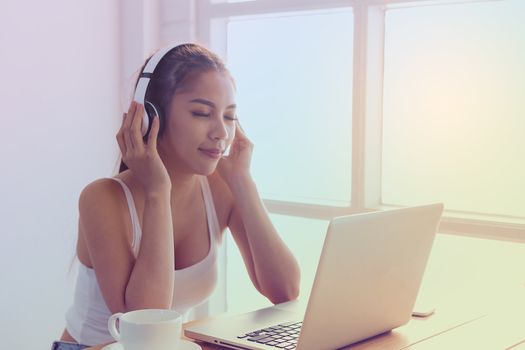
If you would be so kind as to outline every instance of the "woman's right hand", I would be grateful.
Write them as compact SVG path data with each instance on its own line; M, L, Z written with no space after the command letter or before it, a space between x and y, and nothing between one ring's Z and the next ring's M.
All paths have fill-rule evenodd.
M128 112L124 113L122 125L116 137L122 156L122 160L136 177L146 192L151 194L171 190L171 184L169 175L157 151L157 139L159 128L159 119L157 115L153 118L150 132L146 144L144 141L141 132L141 126L144 113L145 113L144 106L132 100Z

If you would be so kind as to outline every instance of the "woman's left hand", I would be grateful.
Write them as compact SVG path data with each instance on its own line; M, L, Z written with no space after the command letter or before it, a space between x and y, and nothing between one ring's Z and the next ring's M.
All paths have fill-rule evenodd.
M222 178L231 186L235 178L250 177L250 164L254 145L247 137L237 119L236 123L235 136L230 147L229 155L221 158L218 164L218 171Z

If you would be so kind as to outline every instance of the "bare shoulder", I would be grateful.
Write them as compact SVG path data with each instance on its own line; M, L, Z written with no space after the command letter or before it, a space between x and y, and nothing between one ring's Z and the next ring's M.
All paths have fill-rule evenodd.
M228 220L230 215L233 208L233 196L227 184L217 171L216 171L207 177L209 183L217 213L221 229L224 229L228 224Z
M120 195L122 192L121 186L114 179L104 178L103 179L99 179L87 185L81 192L79 200L79 210L85 209L84 210L94 209L99 205L105 206L113 204L120 199ZM105 201L101 202L104 198ZM93 205L97 203L97 206Z
M130 230L129 217L125 195L120 184L113 179L105 178L94 181L86 186L82 191L79 198L79 236L77 248L79 259L88 266L91 266L90 250L101 245L110 244L116 240L121 241L130 241L132 236Z
M106 217L111 217L127 208L126 207L126 202L125 195L120 184L113 179L106 178L95 181L86 186L81 193L79 199L79 211L81 220L84 219L102 219Z

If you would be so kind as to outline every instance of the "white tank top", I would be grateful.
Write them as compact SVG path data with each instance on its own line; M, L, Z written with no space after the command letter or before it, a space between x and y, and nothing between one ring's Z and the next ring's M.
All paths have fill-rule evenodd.
M205 205L209 236L210 248L206 257L199 262L186 268L174 271L175 282L172 303L172 309L184 315L193 307L198 305L207 300L214 289L217 281L217 247L220 242L220 229L209 185L206 176L199 176L202 193ZM79 262L79 268L73 303L66 313L66 328L70 334L78 343L91 346L114 341L107 329L107 322L111 314L103 299L94 270ZM126 197L130 214L133 231L133 237L132 246L135 256L138 254L142 232L132 194L126 184L118 178L112 178L121 184Z

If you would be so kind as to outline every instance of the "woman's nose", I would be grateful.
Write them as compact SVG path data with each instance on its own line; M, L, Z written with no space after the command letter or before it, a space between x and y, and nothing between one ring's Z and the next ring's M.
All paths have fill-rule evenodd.
M228 133L228 129L225 123L222 119L216 121L213 126L213 128L211 131L211 138L215 140L223 140L227 139L229 135Z

